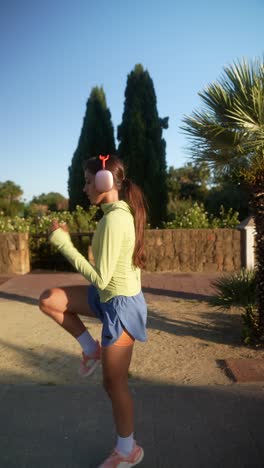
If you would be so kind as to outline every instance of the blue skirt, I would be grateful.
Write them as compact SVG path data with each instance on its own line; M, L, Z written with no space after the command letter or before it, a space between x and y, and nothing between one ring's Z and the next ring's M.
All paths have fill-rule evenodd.
M100 299L96 287L91 284L88 288L88 303L92 311L95 315L103 324L102 331L102 346L107 346L112 344L119 338L125 328L136 340L145 341L147 340L146 332L147 306L142 291L138 294L134 296L124 296L120 295L114 297L105 303L100 302Z

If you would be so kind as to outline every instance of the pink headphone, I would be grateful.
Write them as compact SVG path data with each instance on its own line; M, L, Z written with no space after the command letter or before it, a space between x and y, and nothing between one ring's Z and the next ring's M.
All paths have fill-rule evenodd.
M113 187L113 177L112 173L108 170L105 169L105 163L110 157L110 155L102 156L104 155L99 155L99 158L102 162L102 167L103 169L98 171L95 176L95 187L98 192L106 192L110 191Z

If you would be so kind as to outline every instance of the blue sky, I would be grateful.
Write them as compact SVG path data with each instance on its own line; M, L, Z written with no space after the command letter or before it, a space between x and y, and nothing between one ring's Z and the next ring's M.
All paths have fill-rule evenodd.
M88 97L93 86L103 86L115 131L122 119L125 89L127 76L137 63L141 63L148 71L154 83L160 117L169 116L169 129L163 133L167 146L167 164L179 167L187 162L186 150L187 140L180 130L183 116L200 107L201 103L197 93L221 75L223 68L238 59L264 56L264 0L191 0L184 2L173 0L107 0L0 0L0 44L1 62L0 85L1 100L0 111L0 153L1 163L0 182L11 180L20 185L24 192L24 198L28 201L35 195L55 191L67 196L68 167L77 146Z

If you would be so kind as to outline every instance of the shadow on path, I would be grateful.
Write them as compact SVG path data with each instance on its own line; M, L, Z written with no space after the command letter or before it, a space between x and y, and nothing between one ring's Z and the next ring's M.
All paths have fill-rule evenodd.
M154 310L150 304L148 314L148 328L162 331L173 334L176 336L190 336L198 338L202 340L225 344L241 345L241 317L237 314L231 314L228 312L221 312L214 310L207 312L201 312L198 310L196 314L197 320L190 316L190 313L187 309L186 316L186 320L184 313L180 313L176 311L172 314L161 313L156 309ZM24 303L38 307L38 299L28 296L8 292L0 291L0 299L11 300ZM186 292L186 296L190 299L190 294Z
M14 293L10 293L2 291L0 291L0 299L4 299L11 300L15 301L20 302L26 303L30 305L38 305L38 299L28 296L18 294Z
M264 395L260 390L235 387L191 387L160 384L142 379L142 385L131 386L136 408L136 438L145 449L145 458L139 467L146 468L195 468L199 467L230 468L263 468L264 450L262 431L264 412ZM87 387L71 386L46 387L37 385L0 386L0 418L1 422L0 435L1 446L0 461L1 468L14 468L18 466L30 468L58 468L96 468L114 446L114 433L111 406L101 386L91 386L87 381Z
M165 296L173 298L177 298L185 300L210 301L211 296L202 294L194 293L179 291L173 291L155 288L143 287L143 293L160 296ZM4 299L17 301L26 303L31 304L38 304L38 299L29 296L23 295L17 293L2 291L0 291L0 299ZM58 287L64 287L63 285Z
M78 370L80 362L80 356L68 351L66 346L64 350L40 344L30 345L26 347L19 346L0 338L0 348L6 348L12 352L12 360L7 370L2 366L0 378L0 385L20 381L24 383L38 384L40 382L44 385L68 384L72 382L82 384L86 382L78 376ZM98 369L89 379L90 384L101 381L101 373ZM30 374L27 373L30 368ZM61 380L60 373L62 374Z
M241 333L241 326L242 328L241 317L238 315L218 311L206 312L197 311L196 315L197 319L196 321L194 317L190 318L190 311L185 312L188 318L186 318L184 313L176 313L168 317L165 313L160 314L157 309L153 310L150 305L148 316L147 328L154 329L179 336L188 336L198 338L207 342L213 342L223 344L232 344L236 346L242 346Z
M185 300L191 300L208 301L210 300L212 296L203 294L197 293L188 292L171 290L154 288L148 287L142 287L143 293L154 295L165 296L173 298L177 298Z

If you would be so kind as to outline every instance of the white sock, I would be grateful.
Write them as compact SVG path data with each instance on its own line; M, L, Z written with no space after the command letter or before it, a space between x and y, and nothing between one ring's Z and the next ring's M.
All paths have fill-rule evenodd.
M76 338L83 350L83 352L87 355L89 355L93 353L97 350L97 344L96 342L87 330L85 330L80 336Z
M117 443L116 447L117 451L121 453L122 455L127 456L130 454L133 449L134 443L134 436L133 432L130 436L126 437L119 437L121 436L117 435Z

